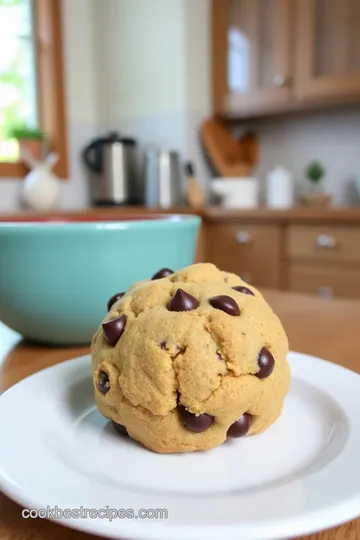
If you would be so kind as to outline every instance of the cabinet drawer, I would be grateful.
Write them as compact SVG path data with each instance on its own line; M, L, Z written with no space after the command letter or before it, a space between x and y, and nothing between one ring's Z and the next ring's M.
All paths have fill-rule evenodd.
M286 254L293 259L308 259L339 262L360 262L360 228L319 226L308 226L294 225L288 227Z
M360 298L360 270L325 268L310 265L292 264L289 270L289 288L295 291L313 294L326 297Z
M247 224L237 224L222 225L216 224L209 226L207 239L208 255L208 260L224 270L235 273L254 286L274 288L280 288L281 248L281 231L279 227L275 226Z

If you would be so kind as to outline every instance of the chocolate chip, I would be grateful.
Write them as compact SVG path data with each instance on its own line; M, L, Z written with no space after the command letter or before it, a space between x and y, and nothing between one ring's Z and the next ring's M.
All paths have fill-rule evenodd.
M194 414L186 410L184 406L178 404L178 410L181 420L186 427L190 430L196 432L201 432L207 430L214 422L214 417L205 413L206 414L201 414L197 416Z
M196 298L181 289L178 289L175 294L169 302L167 307L169 311L178 311L176 312L185 311L190 311L195 309L200 305Z
M240 315L240 310L238 305L233 298L225 295L219 295L221 296L216 296L209 299L209 303L215 308L221 310L230 315L235 316Z
M98 386L100 391L104 394L105 394L109 391L110 387L110 383L108 375L104 370L100 371L98 379Z
M246 413L245 413L230 426L227 432L227 437L232 438L238 438L243 436L247 434L250 428L251 424L251 420L252 418L250 414Z
M260 369L256 374L257 377L262 379L268 377L273 372L275 365L275 361L273 356L267 348L263 347L260 352L257 361Z
M128 435L128 433L125 427L126 426L120 425L122 424L117 423L113 420L112 419L112 424L114 428L119 434L124 435Z
M169 351L167 350L169 350L167 345L168 345L166 340L163 340L160 344L161 349Z
M236 286L231 288L239 292L250 295L255 296L253 292L248 288L244 286Z
M102 325L104 337L109 344L113 346L117 343L119 339L122 335L125 329L126 323L126 315L121 315L114 319L104 322Z
M111 308L114 304L116 302L120 299L125 295L125 292L120 292L122 293L117 293L110 298L107 305L107 309L109 312Z
M154 280L155 280L167 277L173 274L174 272L174 271L168 268L163 268L161 269L153 275L151 279Z
M218 351L215 353L217 354L217 358L221 361L224 361L225 360L221 353Z

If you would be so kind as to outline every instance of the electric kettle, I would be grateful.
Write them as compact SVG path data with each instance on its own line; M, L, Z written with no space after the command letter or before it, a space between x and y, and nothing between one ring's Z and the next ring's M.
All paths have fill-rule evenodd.
M90 175L90 193L93 204L98 206L107 205L130 205L142 203L142 191L139 182L137 146L135 139L122 137L118 132L111 132L107 135L93 140L84 149L82 153L82 159Z

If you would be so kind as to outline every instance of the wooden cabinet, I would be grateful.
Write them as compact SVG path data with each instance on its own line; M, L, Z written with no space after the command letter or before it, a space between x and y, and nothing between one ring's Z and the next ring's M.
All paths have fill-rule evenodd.
M338 267L330 268L312 264L291 264L289 270L289 289L294 291L306 293L328 298L334 297L360 299L360 269L353 269Z
M237 224L212 224L207 227L207 259L222 269L238 274L245 281L259 287L280 288L281 284L281 232L279 226L260 225L241 222Z
M296 62L297 66L295 90L298 98L308 100L322 98L336 98L359 97L360 87L360 0L299 0L297 5L296 30Z
M291 2L287 0L214 0L214 50L214 70L213 74L215 107L218 112L260 110L291 100L291 84L290 13Z
M207 248L206 244L207 232L207 226L203 221L198 235L198 236L196 249L193 263L202 263L207 261Z
M327 263L329 262L344 263L360 263L360 251L357 246L360 246L360 229L358 228L339 226L330 226L326 225L289 225L287 232L287 246L286 244L287 255L293 260L309 260Z
M325 223L320 225L308 224L289 224L285 232L285 248L288 272L288 287L292 290L329 297L360 298L360 251L358 247L360 243L360 227L348 225L333 225Z
M213 66L213 111L220 116L239 118L259 115L270 112L279 112L325 106L329 104L360 100L360 0L213 0L212 20L213 32L212 62Z

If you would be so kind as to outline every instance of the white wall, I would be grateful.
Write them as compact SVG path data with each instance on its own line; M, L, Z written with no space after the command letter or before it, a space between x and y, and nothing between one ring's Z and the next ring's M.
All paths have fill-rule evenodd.
M64 69L65 73L68 131L69 160L70 178L68 182L63 182L62 197L62 208L78 208L87 207L88 201L87 182L79 160L79 151L87 141L97 133L97 106L95 78L96 72L96 66L93 61L93 29L94 25L93 16L93 0L63 0ZM10 212L20 209L19 196L22 184L21 180L11 179L0 179L0 211Z
M97 74L97 67L94 61L94 42L93 35L94 23L93 0L63 0L63 27L65 70L65 77L67 100L68 138L70 173L69 182L64 182L62 204L63 208L80 208L88 206L89 200L87 177L80 161L80 151L98 132L98 101L96 80Z
M184 40L184 6L182 0L106 0L95 0L95 45L96 52L95 61L101 70L101 76L98 81L99 94L101 98L100 109L100 122L104 129L116 129L140 139L142 144L155 143L164 147L183 150L185 146L185 119L184 112L186 104Z
M211 115L210 82L211 72L210 37L210 0L185 0L185 45L186 67L186 92L187 114L186 137L186 156L195 163L196 173L202 184L206 187L208 176L208 170L203 159L199 137L199 129L202 121Z
M95 0L95 34L96 64L101 67L102 78L98 81L101 100L99 117L103 129L117 129L140 140L142 148L151 145L179 151L184 160L191 159L195 161L199 175L204 178L205 173L199 147L197 134L200 121L210 114L209 89L209 1L204 0Z

